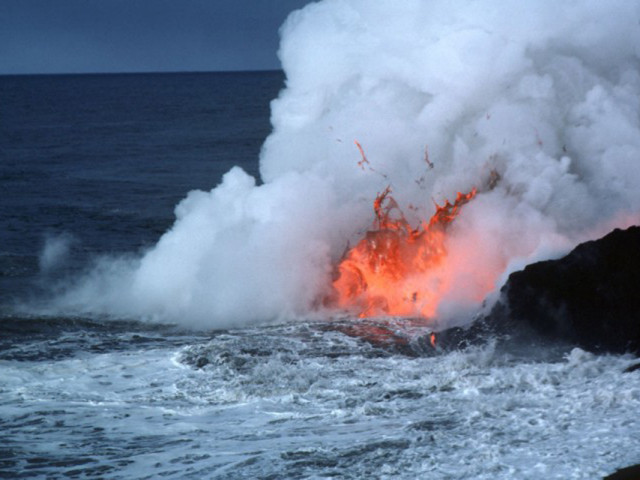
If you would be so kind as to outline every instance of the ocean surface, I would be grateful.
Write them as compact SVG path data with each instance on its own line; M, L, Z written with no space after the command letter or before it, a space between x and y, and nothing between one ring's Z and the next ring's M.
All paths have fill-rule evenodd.
M0 478L156 478L295 479L299 478L508 479L597 479L640 460L640 371L623 373L635 360L628 356L594 355L568 345L513 344L496 340L460 351L436 354L423 344L424 335L395 322L380 325L351 318L307 319L240 329L199 331L145 322L140 319L26 314L23 306L40 300L58 282L78 274L92 259L105 254L135 254L153 245L174 221L174 207L191 189L211 190L234 164L257 177L260 146L269 132L269 103L284 85L281 72L250 73L41 76L0 76Z

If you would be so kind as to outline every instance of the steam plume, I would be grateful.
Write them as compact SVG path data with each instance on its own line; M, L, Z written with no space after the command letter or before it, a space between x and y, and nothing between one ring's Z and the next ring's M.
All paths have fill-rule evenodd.
M495 290L509 270L538 259L560 254L577 242L639 219L640 203L640 2L622 0L522 1L323 0L293 13L282 28L280 56L286 75L286 87L272 104L273 131L263 146L260 161L262 186L236 167L211 192L194 191L176 207L176 223L144 257L131 261L105 261L57 301L57 308L149 317L209 327L226 326L310 313L330 285L332 268L350 241L352 245L372 223L372 199L389 185L410 222L430 217L434 204L478 185L480 192L451 227L446 275L451 287L438 310L443 321L459 321L480 304L488 284ZM360 156L353 140L363 145L372 170L358 167ZM425 165L425 147L435 167Z

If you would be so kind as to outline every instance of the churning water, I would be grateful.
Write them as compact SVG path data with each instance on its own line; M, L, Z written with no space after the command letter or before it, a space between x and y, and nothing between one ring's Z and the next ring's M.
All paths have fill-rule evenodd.
M165 327L150 327L134 323L57 318L12 320L4 317L1 365L0 413L2 434L0 473L11 478L359 478L518 478L593 479L638 460L640 422L636 413L640 403L640 374L622 372L632 359L548 347L526 354L505 351L495 344L434 356L363 342L311 321L196 334Z

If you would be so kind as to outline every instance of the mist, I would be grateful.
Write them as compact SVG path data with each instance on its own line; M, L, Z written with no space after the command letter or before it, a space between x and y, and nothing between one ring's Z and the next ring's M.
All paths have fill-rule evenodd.
M324 0L292 13L281 28L280 58L287 84L271 105L272 132L263 145L259 163L263 185L236 166L209 192L193 191L175 207L175 224L145 254L123 258L101 258L86 275L60 287L48 310L134 317L209 329L320 315L328 317L339 314L322 306L322 299L329 293L334 269L348 245L356 243L373 222L372 200L388 186L409 221L416 224L433 214L434 204L476 187L480 191L450 227L447 243L448 258L436 273L447 286L435 316L441 326L467 322L489 294L492 299L510 272L536 260L560 256L579 242L640 221L640 3L625 1L518 2L514 1L408 1ZM362 145L371 168L361 168L356 140ZM425 149L434 167L425 164Z

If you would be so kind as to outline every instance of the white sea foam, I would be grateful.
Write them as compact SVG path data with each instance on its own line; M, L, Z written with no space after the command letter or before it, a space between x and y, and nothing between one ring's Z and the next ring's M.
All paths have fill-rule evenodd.
M273 131L263 146L259 165L264 184L259 186L239 168L233 168L211 192L192 191L176 208L176 223L143 257L132 262L106 263L57 300L57 308L151 317L212 328L308 313L330 284L331 269L349 242L353 244L372 221L372 199L389 184L411 222L431 215L433 199L440 202L474 186L485 187L492 172L501 178L493 190L486 188L465 208L452 230L449 246L452 289L440 305L439 317L453 318L478 306L488 271L497 288L505 273L530 261L563 253L577 242L638 220L640 197L640 2L621 0L604 2L593 0L520 2L516 1L323 0L293 13L283 26L280 56L286 75L286 87L272 104ZM363 145L374 171L358 167L359 155L354 139ZM427 169L423 156L426 147L435 168ZM408 209L409 204L420 207L415 214Z
M138 345L129 333L109 335L123 348L106 352L100 336L69 336L64 344L83 344L86 350L58 358L45 358L52 342L45 343L40 361L1 360L3 387L0 391L0 417L18 465L34 466L24 459L39 458L39 474L55 476L77 468L105 467L109 477L135 478L147 475L171 478L336 477L370 478L595 479L637 461L640 396L640 372L622 373L631 362L630 357L595 355L576 349L553 360L515 359L492 345L430 357L413 358L387 354L366 343L334 332L319 332L300 324L226 332L210 339L198 338L181 347L167 346L168 333L158 334L156 340L145 338L146 346Z

